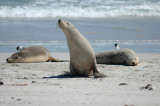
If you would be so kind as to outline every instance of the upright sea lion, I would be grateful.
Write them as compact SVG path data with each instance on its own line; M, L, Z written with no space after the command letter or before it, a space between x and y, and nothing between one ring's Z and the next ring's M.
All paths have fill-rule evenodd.
M14 55L10 55L12 56L8 58L5 60L9 63L29 63L44 62L50 61L53 62L60 62L64 60L59 60L51 56L47 49L43 48L45 47L37 46L31 46L33 47L24 48L23 51L18 52L13 54Z
M129 49L116 49L118 50L113 50L104 52L96 53L96 56L97 64L120 64L134 66L138 64L139 63L139 59L136 55L136 54L133 50Z
M75 26L68 22L66 22L60 19L58 22L59 27L60 27L66 36L68 44L68 45L70 52L70 71L73 76L83 76L87 77L91 75L93 75L95 78L104 77L106 76L98 72L96 65L96 63L95 54L93 49L87 39L77 30Z

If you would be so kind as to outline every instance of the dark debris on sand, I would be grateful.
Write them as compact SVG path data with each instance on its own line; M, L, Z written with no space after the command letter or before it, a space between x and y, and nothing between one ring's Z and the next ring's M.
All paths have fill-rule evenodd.
M1 81L0 80L0 85L4 85L5 84Z

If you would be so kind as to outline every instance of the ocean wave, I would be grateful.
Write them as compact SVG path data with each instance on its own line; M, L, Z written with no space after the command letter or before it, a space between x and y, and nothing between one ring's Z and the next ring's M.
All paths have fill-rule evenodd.
M160 15L160 1L156 0L153 2L150 0L145 1L141 0L137 1L139 0L132 1L130 0L124 1L126 0L121 0L117 1L113 0L103 1L105 0L99 0L95 2L90 1L86 2L82 2L79 0L75 1L71 1L53 0L45 0L47 1L41 0L36 0L33 2L25 2L22 4L16 4L16 2L15 5L7 4L6 6L4 2L3 5L0 5L0 17L3 18L7 18L5 17L12 18L49 18L64 17L79 18L77 17L92 18L108 17L133 16L152 16L159 17Z

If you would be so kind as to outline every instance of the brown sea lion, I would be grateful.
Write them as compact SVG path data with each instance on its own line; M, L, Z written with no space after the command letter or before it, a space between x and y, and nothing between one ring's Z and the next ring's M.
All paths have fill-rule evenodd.
M120 64L134 66L138 64L139 63L139 59L136 55L136 54L133 50L129 49L118 49L116 50L112 50L104 52L96 53L96 56L97 64Z
M47 61L56 62L63 62L63 60L59 60L51 56L47 49L43 48L45 47L37 46L31 46L33 47L23 48L25 49L19 52L17 52L11 55L12 56L8 58L5 60L9 63L30 63L45 62L49 62Z

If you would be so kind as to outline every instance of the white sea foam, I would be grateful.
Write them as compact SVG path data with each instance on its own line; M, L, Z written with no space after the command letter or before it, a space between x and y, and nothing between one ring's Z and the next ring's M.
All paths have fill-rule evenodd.
M91 1L82 1L78 0L74 1L54 0L34 0L36 1L20 3L15 3L14 5L8 4L3 3L3 5L0 5L0 17L3 18L7 17L12 18L16 17L21 18L44 18L67 17L87 17L92 18L97 17L110 17L129 16L154 16L159 17L160 15L160 1L158 0L153 0L155 1L149 0L146 1L142 0L133 0L135 1L129 0L106 0L108 1L102 0L94 1L94 2L90 0Z

